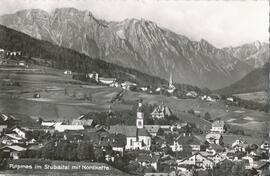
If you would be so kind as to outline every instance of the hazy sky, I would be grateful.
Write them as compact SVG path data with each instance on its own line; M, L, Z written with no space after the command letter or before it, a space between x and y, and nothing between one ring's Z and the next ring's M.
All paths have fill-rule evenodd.
M168 28L177 33L185 35L193 40L199 40L203 38L218 47L233 46L239 45L245 43L252 42L257 40L267 42L269 37L268 31L269 23L269 5L267 0L263 1L246 0L244 1L206 1L162 0L0 0L0 14L12 13L21 9L38 8L50 11L58 7L74 7L83 10L89 10L98 18L110 21L119 21L128 18L142 18L156 22L159 26Z

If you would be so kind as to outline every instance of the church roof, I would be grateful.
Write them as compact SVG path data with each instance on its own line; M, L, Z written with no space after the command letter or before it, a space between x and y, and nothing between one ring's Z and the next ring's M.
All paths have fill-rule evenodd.
M122 134L128 137L136 137L136 132L137 128L136 126L132 126L118 125L113 125L115 126L110 126L109 133ZM146 129L142 128L140 129L138 129L138 136L151 136L149 132Z

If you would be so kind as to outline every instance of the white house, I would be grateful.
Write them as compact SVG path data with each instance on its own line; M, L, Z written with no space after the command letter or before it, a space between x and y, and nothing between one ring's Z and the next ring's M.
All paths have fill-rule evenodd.
M203 154L197 153L192 156L188 158L185 158L181 160L177 160L177 162L178 166L185 165L197 166L198 167L202 169L209 169L213 168L215 164L214 165L214 161L205 156L201 155Z
M210 133L206 135L206 139L208 143L209 142L211 144L221 144L222 140L222 135L220 134L214 133Z
M65 70L64 73L66 75L71 75L72 73L73 72L69 70Z
M196 98L198 95L198 93L194 91L190 91L185 95L192 98Z
M115 83L116 82L116 78L109 78L99 77L99 82L103 84L109 85Z
M232 147L234 150L235 151L245 152L247 147L248 147L248 143L244 141L237 139L236 141L232 143Z
M168 106L164 105L163 101L162 104L154 108L153 112L151 114L152 118L155 119L161 119L165 118L166 115L167 117L172 115L172 111L171 110Z
M160 156L151 154L140 154L136 159L137 162L142 166L149 167L153 167L156 171L158 168L158 164Z
M56 125L54 126L56 131L61 132L63 132L67 130L84 130L84 126L82 125L64 125L60 124L62 125Z
M225 131L225 125L224 121L220 120L216 121L212 123L212 127L210 131L211 131L211 133L223 134Z
M174 140L172 144L170 144L170 148L175 152L176 151L183 151L184 149L184 147L188 147L193 151L200 151L201 147L201 141L196 137L190 134L186 135L185 136L185 132L184 134L179 136Z
M16 132L18 135L19 136L23 138L24 139L26 139L26 132L23 130L17 127L12 130L12 131Z
M229 97L225 100L232 102L234 102L234 98L233 97Z
M126 90L130 89L130 87L134 86L138 86L136 85L138 84L134 83L128 81L125 81L125 82L121 84L122 88Z

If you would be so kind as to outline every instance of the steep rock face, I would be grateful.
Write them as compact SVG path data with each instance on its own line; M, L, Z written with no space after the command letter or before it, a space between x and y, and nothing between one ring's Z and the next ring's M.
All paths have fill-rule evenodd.
M176 82L191 84L203 87L215 88L220 88L228 85L238 80L252 70L252 67L236 54L229 49L220 49L216 48L205 40L196 42L190 40L186 37L175 33L167 29L162 28L153 22L145 20L129 19L119 22L108 22L96 19L90 11L82 11L72 8L55 9L52 13L36 9L20 11L14 14L1 16L0 23L6 26L25 33L36 38L49 41L55 44L76 50L92 57L97 58L123 66L133 68L143 72L167 79L171 70Z

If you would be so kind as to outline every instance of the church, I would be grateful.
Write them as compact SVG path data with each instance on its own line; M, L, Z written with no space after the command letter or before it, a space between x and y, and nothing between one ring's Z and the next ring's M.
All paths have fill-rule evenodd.
M115 125L110 127L109 133L122 134L126 136L126 144L125 149L128 150L137 150L135 149L144 150L150 150L151 144L151 136L149 132L144 128L144 114L142 108L142 103L143 102L139 101L137 110L136 125L137 126L135 126Z

